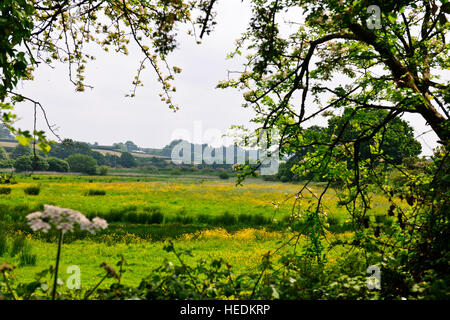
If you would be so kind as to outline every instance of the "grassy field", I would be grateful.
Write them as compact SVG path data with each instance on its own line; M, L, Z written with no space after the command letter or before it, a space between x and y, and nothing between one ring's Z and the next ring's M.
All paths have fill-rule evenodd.
M98 281L97 275L101 274L100 263L104 262L114 265L122 254L129 263L123 282L136 284L167 258L175 260L173 255L162 250L165 240L173 239L178 250L192 250L194 257L188 257L188 263L203 258L221 257L231 264L236 272L255 270L263 253L275 249L292 236L288 222L294 200L293 194L300 189L300 185L267 182L257 179L249 180L242 186L237 186L231 179L226 181L212 178L184 176L174 177L101 177L49 175L17 176L17 184L9 185L10 194L0 194L0 220L7 233L10 248L14 238L25 236L32 247L32 252L37 255L36 265L20 266L16 269L17 280L32 280L34 273L53 264L56 252L56 235L33 234L23 219L26 214L41 209L44 203L77 210L91 218L97 216L104 217L110 224L108 229L95 235L85 234L68 234L63 248L61 275L63 279L68 276L64 273L68 265L76 265L81 268L83 285L90 286ZM336 231L328 237L346 237L349 232L345 227L347 217L342 209L336 206L337 198L331 193L324 199L329 222ZM387 210L387 204L381 201L375 201L376 205L371 212L372 219ZM13 257L7 251L0 258L0 263L7 262L20 265L20 254ZM306 206L311 198L320 191L320 185L316 185L301 203ZM40 195L26 195L24 189L30 186L40 186ZM340 259L341 252L337 251L331 254L332 259Z

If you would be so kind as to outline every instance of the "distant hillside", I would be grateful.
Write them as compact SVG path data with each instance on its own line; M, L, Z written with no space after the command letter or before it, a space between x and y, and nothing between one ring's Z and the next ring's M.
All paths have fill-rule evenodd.
M0 123L0 140L15 140L15 138L11 133L7 127L2 123Z
M104 155L109 154L119 156L121 155L121 152L112 150L110 149L97 149L91 148L92 151L95 151L100 153ZM17 141L8 141L1 139L0 141L0 145L4 147L10 148L14 148L18 143ZM161 158L166 158L166 157L155 155L151 155L142 153L130 152L133 156L138 157L146 158L150 157Z

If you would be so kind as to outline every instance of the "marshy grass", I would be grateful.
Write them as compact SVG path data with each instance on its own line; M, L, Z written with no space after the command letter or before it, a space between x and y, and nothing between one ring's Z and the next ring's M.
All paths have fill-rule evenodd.
M37 255L32 252L32 245L26 241L25 242L23 248L22 248L20 257L19 264L20 267L27 266L35 266L37 263Z
M0 256L1 256L5 255L8 251L8 244L6 235L5 231L2 230L4 229L0 229Z
M101 189L90 189L84 194L87 196L102 196L106 195L106 191Z
M12 189L9 187L0 187L0 194L8 195L10 194Z
M22 235L18 235L20 236L16 236L13 240L10 254L11 257L17 256L16 255L21 252L26 245L26 238Z
M31 186L24 188L24 193L27 195L39 195L41 188L39 185L34 185L36 186Z

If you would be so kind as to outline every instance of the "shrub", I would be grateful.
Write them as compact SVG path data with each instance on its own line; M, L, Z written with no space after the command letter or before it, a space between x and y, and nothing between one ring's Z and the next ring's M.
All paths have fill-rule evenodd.
M0 168L13 168L14 166L15 161L11 159L8 159L0 161Z
M14 164L14 167L17 172L30 171L31 171L33 167L33 163L31 157L25 155L18 158L17 158Z
M106 191L105 190L97 189L89 189L86 193L87 196L101 196L106 195Z
M108 173L108 167L106 166L100 166L99 169L99 175L104 176Z
M230 176L229 175L227 172L222 172L219 174L219 178L221 179L225 179L223 180L229 179Z
M7 187L0 187L0 194L10 194L11 192L11 188Z
M55 157L51 157L47 159L49 166L48 170L49 169L50 171L61 172L68 172L70 168L69 167L69 163L66 161L59 159Z
M276 175L263 175L262 177L264 181L278 181L278 176Z
M49 167L49 165L46 159L40 156L31 156L32 166L33 171L44 171L48 169Z
M40 186L36 185L38 186L31 186L24 188L24 193L28 195L39 195L40 191Z
M155 173L159 170L158 169L157 167L153 165L151 165L143 167L143 171L146 172L151 173Z
M172 169L170 172L171 175L182 175L182 172L178 169Z
M72 172L78 172L95 175L96 174L97 166L97 161L92 157L87 155L79 154L75 154L71 155L66 159Z
M0 184L15 184L17 183L12 173L10 174L4 174L0 175Z

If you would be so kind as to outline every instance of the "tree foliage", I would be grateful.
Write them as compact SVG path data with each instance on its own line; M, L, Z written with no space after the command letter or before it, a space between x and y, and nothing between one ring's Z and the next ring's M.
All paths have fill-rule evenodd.
M15 160L14 165L14 167L17 172L30 171L32 170L33 166L32 158L30 156L24 155L25 156L21 156Z
M0 146L0 161L6 160L10 159L9 158L6 152L4 147L2 146Z
M90 156L82 154L72 154L65 160L67 161L69 165L70 171L75 172L79 172L93 175L96 174L97 167L97 163L95 159Z
M105 157L101 153L92 150L88 144L84 142L75 141L71 139L64 139L61 143L52 145L52 148L48 154L50 156L56 157L60 159L64 159L68 157L73 154L83 154L88 155L92 157L96 160L99 165L105 164Z
M16 159L22 156L29 156L32 154L32 150L30 146L29 145L25 146L21 144L17 144L14 148L11 154L11 158L14 159Z
M244 34L234 55L239 55L245 50L250 52L244 71L236 78L221 82L220 88L237 88L244 91L245 107L252 107L257 115L254 120L260 126L258 130L276 129L281 133L280 151L282 155L301 153L307 154L291 164L290 171L301 176L317 176L327 182L319 194L313 193L316 201L306 208L296 201L293 210L293 219L306 219L310 244L303 252L322 264L325 258L322 244L327 228L327 218L324 212L323 199L336 181L341 186L335 190L340 205L348 211L355 229L353 241L333 244L340 246L355 246L364 250L367 263L381 263L388 256L398 260L400 267L386 266L385 274L391 272L391 292L385 295L400 296L410 289L405 283L403 287L392 285L394 280L402 282L399 270L413 275L416 281L423 280L430 272L438 279L448 281L448 276L443 271L449 256L449 222L448 217L449 195L448 185L449 121L449 80L440 76L449 66L449 46L446 41L449 25L447 18L450 8L448 1L311 1L298 2L288 1L253 1L253 16L248 31ZM391 153L395 144L407 155L417 154L418 145L399 141L397 131L401 131L410 138L412 134L399 119L406 114L414 114L422 118L439 138L441 146L425 170L415 174L399 164L399 157ZM394 231L389 231L383 226L370 223L374 201L373 192L384 194L391 204L386 216L395 216ZM336 123L326 140L319 132L314 133L306 129L307 122L322 115ZM392 169L398 169L409 181L397 189L387 183ZM302 10L304 20L290 21L291 28L286 31L286 12L297 9ZM370 5L379 5L381 22L379 28L372 28ZM310 192L311 178L300 190L295 199L300 199Z
M48 161L49 167L49 171L62 172L68 172L69 170L69 165L67 161L62 160L55 157L49 157L47 161Z
M120 157L120 163L123 167L128 168L134 167L137 166L137 163L134 157L131 153L127 152L123 152Z

